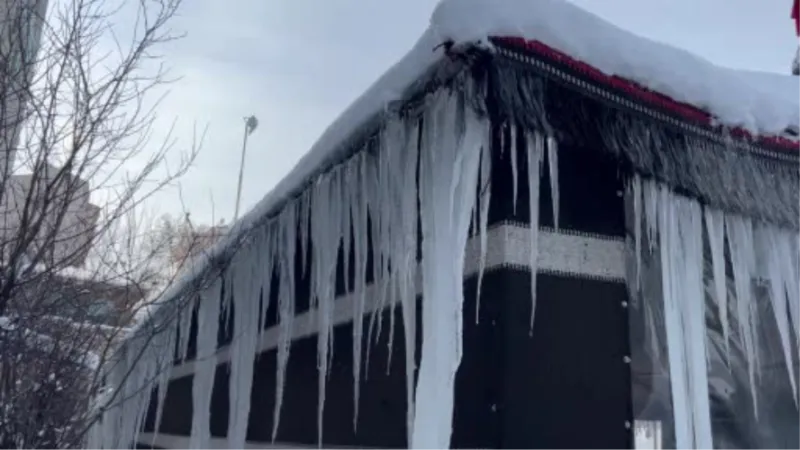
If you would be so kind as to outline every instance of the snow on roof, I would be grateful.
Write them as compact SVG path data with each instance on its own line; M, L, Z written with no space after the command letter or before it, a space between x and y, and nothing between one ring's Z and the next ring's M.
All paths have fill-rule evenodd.
M443 56L442 43L449 40L458 43L480 42L489 46L488 37L514 37L538 41L592 66L609 75L617 75L672 98L708 111L722 124L732 127L741 127L757 135L781 135L788 128L797 128L800 121L800 88L796 79L790 76L733 70L717 66L686 51L647 39L621 29L563 0L442 0L433 12L429 27L410 51L346 109L325 131L289 174L252 209L231 227L230 233L208 251L191 260L178 281L159 297L166 301L178 294L207 268L209 259L219 254L255 223L275 210L327 161L334 158L346 141L358 128L385 109L389 103L401 99L406 89L419 78Z
M538 41L592 66L609 75L616 75L668 96L677 101L687 103L708 111L724 125L743 128L755 134L766 135L779 135L788 127L797 128L800 121L800 88L796 77L735 70L717 66L687 51L641 37L617 27L590 13L562 0L506 0L499 2L488 0L443 0L434 11L430 24L440 39L450 39L457 43L484 39L488 36L517 37Z

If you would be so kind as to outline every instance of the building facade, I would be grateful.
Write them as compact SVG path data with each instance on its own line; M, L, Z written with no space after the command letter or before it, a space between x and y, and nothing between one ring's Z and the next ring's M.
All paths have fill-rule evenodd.
M5 177L9 176L13 169L22 125L25 120L27 98L36 67L36 55L40 46L48 0L5 0L0 7L0 173Z
M712 97L706 105L680 102L667 95L696 86L658 83L663 61L703 71L698 59L618 30L564 2L464 2L444 0L434 15L434 25L417 46L337 121L291 176L231 230L205 261L170 290L172 300L155 313L150 325L171 330L155 339L144 328L121 347L120 361L144 351L141 363L114 367L107 375L112 387L143 393L130 404L111 407L90 434L89 447L192 448L338 447L417 448L797 448L800 431L796 377L798 373L800 154L797 139L797 95L772 98L722 68L707 85L738 79L735 92L759 95L775 115L786 112L781 129L756 134L718 122L731 119ZM453 24L479 27L491 49L461 35L460 45L440 41ZM608 76L610 60L597 57L609 45L637 69ZM564 18L587 35L577 48L558 38ZM519 23L518 36L502 37L500 24ZM650 89L632 79L643 73L653 74ZM403 93L387 108L385 92Z
M32 257L41 251L42 255L38 264L58 269L66 267L79 267L83 266L96 235L95 229L100 213L100 208L90 202L90 190L88 182L75 177L68 173L60 173L63 169L48 165L32 174L14 174L8 180L0 201L0 245L5 259L20 242L30 240L30 244L25 247Z

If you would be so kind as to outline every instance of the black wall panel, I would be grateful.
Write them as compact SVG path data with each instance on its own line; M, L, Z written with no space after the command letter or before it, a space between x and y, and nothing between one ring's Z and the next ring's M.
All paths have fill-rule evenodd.
M357 431L353 426L352 322L334 328L334 353L327 388L324 418L325 445L406 448L406 418L405 349L401 308L395 308L394 334L390 363L389 341L390 323L388 310L383 312L379 336L376 321L373 343L367 343L372 316L364 317L364 334L359 418ZM462 448L495 447L500 433L500 416L497 403L500 386L492 381L499 377L502 353L494 350L502 336L500 332L502 308L506 282L504 272L497 271L485 274L482 288L484 295L480 307L480 321L475 322L477 277L472 277L465 282L464 327L464 354L456 382L453 446ZM293 343L286 375L286 383L277 442L313 445L317 443L317 396L318 392L317 339L316 335L297 340ZM273 350L259 355L256 361L248 429L248 441L271 441L277 365L277 352ZM188 436L191 429L192 375L171 381L160 432ZM227 430L229 373L227 365L219 365L217 370L212 398L211 431L213 436L224 437ZM417 359L420 353L421 335L421 302L417 302L418 314ZM155 409L152 405L145 431L151 432ZM366 352L369 346L369 366Z
M630 419L630 369L623 359L628 353L627 311L620 305L628 298L625 286L620 283L539 274L537 284L537 301L533 334L530 336L530 274L525 272L507 272L507 289L514 294L506 298L505 318L506 344L504 348L506 362L503 378L503 429L501 447L506 448L631 448L631 431L624 426Z

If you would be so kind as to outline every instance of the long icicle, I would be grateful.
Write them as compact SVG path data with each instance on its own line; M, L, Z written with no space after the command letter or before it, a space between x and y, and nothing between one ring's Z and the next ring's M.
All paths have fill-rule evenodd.
M351 208L353 216L354 242L355 253L354 258L355 269L354 284L354 292L355 298L353 315L354 319L353 332L353 364L354 404L353 426L354 432L357 428L359 408L361 370L366 281L368 245L367 241L368 225L368 208L366 192L366 157L362 152L351 164L355 165L356 175L356 180L351 186Z
M656 191L657 195L644 197L652 200L654 196L657 202L655 206L657 213L657 229L662 276L662 296L664 304L664 314L670 375L670 382L676 442L677 448L694 448L695 444L692 411L689 398L690 387L686 378L688 373L684 332L686 327L679 302L681 297L680 267L681 263L677 257L680 253L680 237L676 216L675 205L667 188L653 183L647 183L646 191Z
M488 145L481 150L480 180L479 189L479 209L478 226L479 241L480 245L479 265L479 269L476 292L476 304L475 319L477 325L479 322L482 284L486 263L487 241L488 215L491 198L491 149Z
M407 412L406 410L407 446L411 445L412 441L414 421L414 383L416 367L416 264L418 231L417 226L418 212L417 203L418 199L417 170L420 143L418 138L419 128L419 120L414 120L410 128L406 149L403 153L404 159L403 188L401 198L401 209L404 213L401 218L402 222L402 239L398 240L399 247L396 254L401 255L397 265L397 275L404 330L406 390Z
M693 421L694 437L696 448L713 448L710 408L706 341L707 337L705 302L705 288L703 280L703 237L702 210L698 201L673 195L673 199L677 204L677 223L682 246L679 266L683 271L681 278L682 294L678 300L681 304L680 309L684 317L685 332L684 337L687 356L689 360L688 375L688 382Z
M157 376L157 380L158 393L155 419L153 427L153 439L151 443L154 443L159 431L161 425L165 400L170 380L171 370L173 365L175 345L177 338L179 323L178 316L173 319L167 331L166 343L163 348L158 348L158 353L161 358L159 365L159 371Z
M297 237L297 213L295 204L290 204L281 211L278 221L280 239L278 268L280 273L279 290L279 329L275 405L273 413L273 420L272 441L275 441L279 427L283 396L286 379L286 370L289 358L292 340L293 322L295 310L295 257Z
M481 148L487 145L489 133L488 121L477 117L471 109L465 106L459 93L447 90L441 90L430 97L431 102L424 118L425 138L421 151L420 178L419 188L421 204L423 282L422 352L415 398L415 412L411 448L449 448L452 430L455 378L462 356L463 277L465 249L472 211L475 206Z
M232 265L237 272L233 278L236 284L233 288L233 307L234 311L233 340L230 346L231 356L229 386L229 413L227 437L229 448L244 448L251 405L250 402L255 360L258 342L260 317L259 312L261 305L259 295L262 285L262 280L259 272L264 269L260 262L259 253L269 250L263 239L259 239L250 246L243 246L234 257L238 259L238 264ZM262 234L255 235L263 238Z
M725 268L724 243L725 243L724 214L720 211L707 207L704 212L707 235L709 239L713 279L714 295L719 311L725 345L726 357L730 362L730 329L728 313L727 288L727 278Z
M540 188L540 178L543 160L544 144L544 139L542 135L537 132L526 134L526 147L528 163L528 179L530 220L529 229L529 261L531 273L531 304L530 327L529 332L532 336L535 317L538 263L539 243L539 210Z
M757 229L756 240L757 247L761 254L766 256L767 270L770 288L770 299L774 316L776 321L778 332L794 400L797 402L797 388L792 351L788 305L783 277L783 266L792 263L782 259L781 254L779 230L774 227L761 226Z
M643 226L642 217L642 183L639 175L635 174L631 179L628 187L633 209L633 233L634 239L635 265L634 293L638 296L641 291L642 252L642 230Z
M752 282L755 272L755 262L754 243L752 225L749 219L734 215L726 214L725 221L733 272L737 319L739 324L739 333L742 339L748 370L750 389L752 397L755 417L758 418L758 395L756 387L756 373L758 365L757 348L755 340L755 324L757 320L755 313Z
M555 230L559 230L559 214L560 196L558 170L558 144L555 138L549 135L546 142L547 144L549 176L551 195L552 210L554 225Z
M218 333L221 309L221 278L217 277L201 296L198 313L197 353L195 361L195 371L192 385L193 411L190 441L190 448L208 448L210 444L210 415L211 397L216 372L217 358L216 354Z
M518 184L519 186L518 177L519 179L518 170L518 162L517 129L516 125L512 123L509 123L510 133L510 156L512 175L512 211L514 216L516 216L516 212L518 197Z
M330 343L332 332L332 321L333 303L335 294L334 289L336 282L336 268L341 239L342 212L343 200L341 196L341 169L337 168L324 176L317 182L312 199L312 210L311 225L313 258L312 263L312 296L318 317L318 340L317 353L318 375L318 406L317 411L318 445L322 448L324 425L323 421L326 396L326 384L330 362Z

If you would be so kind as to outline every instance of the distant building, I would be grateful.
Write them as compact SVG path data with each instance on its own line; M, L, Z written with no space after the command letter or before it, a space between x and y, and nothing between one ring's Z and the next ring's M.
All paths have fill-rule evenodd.
M13 167L22 123L25 117L25 106L29 90L26 88L32 79L35 68L35 56L40 46L44 20L49 0L3 0L0 4L0 176L8 173Z
M170 249L170 262L172 267L179 268L187 261L192 258L207 250L221 237L227 233L228 227L223 224L211 227L203 227L191 228L187 230L181 230L178 234L177 238Z
M50 267L83 267L94 233L95 226L99 216L100 208L90 203L90 190L87 182L67 174L59 175L59 169L48 165L45 170L40 170L33 174L15 175L11 176L0 199L0 248L3 260L8 258L8 254L21 239L27 239L33 231L31 223L41 222L36 238L26 250L30 253L30 257L41 250L45 251L43 259L37 262Z

